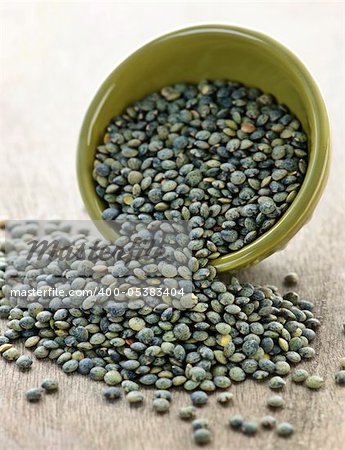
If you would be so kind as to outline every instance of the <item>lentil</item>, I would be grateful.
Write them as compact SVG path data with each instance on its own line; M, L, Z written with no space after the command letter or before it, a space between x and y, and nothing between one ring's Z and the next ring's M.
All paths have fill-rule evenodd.
M238 430L240 430L243 424L244 420L242 416L237 414L238 415L234 415L229 418L229 424L231 428Z
M106 384L110 386L114 386L120 384L122 380L122 377L120 373L116 370L112 370L105 373L103 378Z
M203 429L207 429L209 425L208 422L208 420L203 418L200 418L193 420L192 425L193 430Z
M168 412L170 407L170 403L167 399L163 398L155 398L153 401L152 405L155 412L156 411L158 413L163 413L161 414Z
M277 376L273 377L272 377L269 382L268 385L270 389L279 389L283 388L286 384L286 383L281 377Z
M252 421L243 421L241 428L241 430L245 435L252 436L256 434L258 430L258 426L256 422Z
M223 392L219 394L218 394L217 398L217 402L223 405L228 403L233 400L233 394L229 392Z
M294 272L290 272L292 273L288 273L284 278L284 284L287 286L293 286L297 284L299 280L299 279L298 275Z
M341 370L337 372L336 372L335 376L335 380L337 384L344 386L345 384L345 370Z
M58 390L59 386L58 380L50 378L46 378L48 379L44 379L41 385L41 386L45 391L49 393L54 392Z
M270 95L270 101L265 104L260 101L266 96L259 91L251 97L252 90L240 84L226 81L209 81L205 80L196 85L184 84L169 86L138 101L112 120L107 127L104 144L98 147L94 164L93 176L96 182L96 192L107 205L103 212L104 220L113 220L118 217L140 217L146 204L145 212L146 218L155 219L170 218L177 200L181 210L188 211L188 215L195 215L193 210L202 211L192 203L196 201L205 204L208 210L221 204L230 207L222 209L214 218L213 231L219 227L222 231L213 233L210 240L216 246L216 253L223 254L238 250L272 227L289 206L302 183L307 167L307 138L301 129L300 123L291 115L286 107L280 104ZM241 102L230 110L232 128L227 126L224 120L218 118L225 106L233 102ZM198 247L207 249L208 229L202 223ZM289 127L289 122L281 123L281 117L291 116L298 130L295 134ZM164 276L174 276L176 270L168 263L164 269ZM274 145L278 125L283 145ZM138 126L145 131L141 132L140 139L132 138ZM247 228L242 220L247 217L252 217L251 228ZM175 170L173 179L165 178L164 174ZM247 115L255 116L256 124L247 121ZM268 145L272 147L271 153L259 150ZM234 224L230 230L226 224L231 216ZM241 99L236 99L237 92L242 92ZM137 166L132 170L133 158ZM214 252L208 249L206 257ZM265 185L261 180L269 180ZM109 191L117 193L109 196ZM153 116L157 122L152 122ZM288 174L293 171L293 177ZM205 105L212 104L211 108Z
M111 401L120 397L120 390L114 386L121 384L129 403L143 403L144 397L138 390L140 384L156 386L159 390L154 393L153 410L163 413L169 411L171 395L167 390L174 386L181 386L191 393L192 405L181 409L178 416L185 420L195 419L196 406L206 404L208 397L205 392L229 388L231 381L242 381L247 378L262 379L272 376L269 385L282 387L285 383L278 375L287 375L290 370L290 364L315 355L310 343L314 338L317 325L313 317L311 303L300 299L296 293L287 293L282 297L274 286L257 286L251 283L241 283L234 277L228 285L215 278L215 272L208 263L213 253L224 253L245 244L241 230L245 223L251 233L251 219L257 217L251 206L257 204L261 214L275 216L277 205L268 192L259 200L241 206L242 216L237 206L211 210L207 201L192 198L204 191L201 187L190 199L193 206L183 205L197 225L192 228L194 255L189 262L187 255L173 247L171 254L182 262L183 268L177 272L185 281L192 277L194 294L177 301L171 299L147 304L140 299L126 303L122 301L112 303L109 309L91 300L79 308L62 308L55 310L48 305L32 305L28 314L33 320L24 319L27 312L17 308L8 308L8 320L13 339L25 337L28 348L35 348L36 357L55 359L65 373L78 372L109 385L103 392L104 398ZM172 282L176 269L167 255L166 261L140 262L132 259L124 264L120 261L76 262L67 268L66 287L99 282L109 287L120 273L129 283L134 273L141 284L146 274L160 273ZM216 179L210 183L208 195L215 198L223 188L216 169L220 161L216 158L216 163L202 170L200 165L185 173L181 166L169 169L178 173L173 178L195 172L188 180L188 195L209 177ZM143 169L141 182L148 177L152 178L148 190L159 189L149 197L169 206L160 205L161 213L169 210L172 201L170 195L187 181L176 179L176 185L167 183L171 174L165 179ZM240 195L247 199L250 174L241 168L242 176L230 169L229 182L234 191L247 189ZM249 435L256 434L258 424L235 415L229 421L230 426ZM201 444L213 438L206 422L199 419L193 426L194 441ZM176 141L172 136L169 150L173 153L180 148L192 151L188 148L191 137ZM221 147L223 137L212 130L204 142L210 145ZM239 137L239 147L231 152L255 149L255 142L250 144ZM133 198L122 202L127 213L138 198L131 190L128 195ZM224 392L217 396L218 403L227 404L233 397L231 393ZM232 224L217 224L218 216L223 214L227 222L239 220L235 230ZM130 151L140 152L140 148L131 136ZM261 420L261 426L274 427L274 419ZM125 232L119 239L124 248L129 242ZM128 161L133 172L142 169ZM174 154L157 164L174 160ZM0 345L9 345L7 334ZM275 173L276 183L280 182L281 173ZM274 158L280 156L279 151L274 151ZM181 211L181 206L176 205L175 211ZM47 275L38 269L39 276ZM24 327L17 327L20 320ZM136 181L134 173L130 181ZM223 242L217 240L217 232ZM215 202L211 206L220 206ZM229 231L236 231L236 236Z
M295 369L292 374L292 381L294 381L296 383L303 383L309 376L309 372L304 369Z
M127 401L131 404L138 404L143 402L144 401L144 397L142 393L138 391L130 391L126 396Z
M26 392L26 399L30 402L37 402L41 400L42 394L42 389L38 388L33 388L27 391Z
M196 430L193 433L193 438L196 444L199 445L205 445L212 441L212 434L209 429L201 428Z
M273 416L267 415L268 416L264 416L261 420L260 423L262 427L262 428L267 429L271 429L275 428L276 424L276 420Z
M305 381L305 385L310 389L315 389L315 390L319 389L323 386L324 382L323 378L317 375L310 375Z
M28 356L24 355L20 356L19 357L16 361L16 365L22 370L26 370L30 369L33 363L32 358Z
M274 396L269 397L267 401L267 406L271 407L272 408L282 408L285 406L285 402L283 398L281 396L277 395L272 395Z
M196 411L197 411L195 407L191 405L190 405L180 408L179 413L179 418L183 420L191 420L195 418L196 416Z
M285 437L289 437L294 433L294 429L292 425L290 423L286 422L283 422L279 424L278 425L276 428L276 432L278 436Z
M172 400L172 396L171 392L170 392L166 390L158 390L154 392L154 397L157 398L162 398L167 400L170 401Z
M10 362L16 361L20 356L20 352L14 347L11 347L2 353L3 358Z
M192 402L194 406L201 406L207 403L208 399L208 395L205 392L201 391L194 391L190 396Z
M112 386L108 387L106 387L103 391L103 396L106 400L111 401L117 400L121 398L121 392L119 388Z

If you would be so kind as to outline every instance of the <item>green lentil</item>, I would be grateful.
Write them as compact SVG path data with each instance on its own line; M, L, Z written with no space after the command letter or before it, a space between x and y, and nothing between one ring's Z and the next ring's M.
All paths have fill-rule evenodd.
M38 336L31 336L26 340L24 344L26 348L31 348L37 345L40 340L40 337Z
M102 145L97 150L94 165L93 176L96 182L96 192L108 204L102 215L105 220L112 220L117 217L140 216L146 204L145 217L152 219L170 218L175 213L174 206L176 201L186 217L207 209L197 208L191 201L205 201L209 210L219 204L231 205L238 215L234 217L235 225L241 232L237 239L226 226L222 227L227 211L222 209L212 216L222 229L217 238L210 237L218 250L212 253L229 253L242 247L274 225L296 195L307 171L307 137L301 130L297 119L293 119L299 134L292 132L290 127L279 122L279 117L289 115L286 107L277 103L275 99L265 104L260 101L266 96L261 93L251 98L251 89L234 82L205 80L196 85L182 84L164 87L160 92L153 93L124 110L123 114L115 117L109 125ZM224 110L223 102L241 102L241 112L231 109L231 120L218 119L217 113ZM241 218L248 216L258 219L253 221L254 231L245 227ZM271 154L252 150L255 146L272 146ZM157 133L150 132L153 118L159 122ZM139 139L132 137L138 127L143 130ZM179 168L178 174L171 177L164 177L165 172L170 174ZM202 232L200 248L208 248L203 242L206 237ZM247 120L253 113L256 119L255 125ZM157 158L157 169L152 163L152 153ZM175 156L174 151L184 151L183 157ZM167 269L165 276L171 276L174 270ZM270 180L262 187L262 179ZM227 162L230 158L234 161L233 166ZM282 138L277 138L276 128ZM207 228L202 225L202 231L206 232ZM274 145L276 141L285 145ZM202 121L194 118L202 116ZM211 102L213 109L207 106ZM243 208L249 205L248 211ZM111 158L106 157L110 152Z
M243 421L241 428L241 430L245 435L252 436L256 434L258 430L258 425L256 422L252 421Z
M161 377L163 378L159 378L155 383L156 388L161 390L168 389L172 386L172 382L170 379Z
M127 401L131 404L140 404L144 401L144 397L142 393L138 391L130 391L126 396Z
M24 355L20 356L19 357L16 361L16 365L22 370L26 370L30 369L33 363L32 358L28 356Z
M229 418L229 423L230 427L236 430L240 430L243 424L244 420L242 416L238 414L234 415Z
M283 375L281 376L287 375L290 371L291 370L290 366L287 362L283 361L277 361L275 365L275 372L279 375Z
M128 323L129 327L133 330L138 331L142 330L145 326L145 322L143 319L136 317L134 317L130 319Z
M102 367L98 366L96 366L91 369L89 373L90 378L95 381L103 381L107 373L106 369ZM66 364L70 363L70 361L69 360Z
M121 392L119 388L112 386L111 386L103 389L103 397L108 401L113 401L117 400L121 398Z
M172 396L171 392L170 392L166 390L158 390L154 392L154 397L157 398L162 398L166 400L170 401L172 400Z
M272 408L282 408L285 406L285 402L283 398L281 396L277 395L273 395L267 399L267 406L268 406Z
M233 394L229 392L222 392L217 395L217 402L223 405L227 404L233 400Z
M114 386L120 384L122 380L122 377L120 373L116 370L112 370L104 374L104 377L103 378L105 383L110 386Z
M196 382L200 382L205 379L206 375L206 370L201 367L192 367L189 374L191 379Z
M179 413L179 418L183 420L191 420L195 418L196 416L196 409L193 405L190 405L180 408Z
M211 392L218 388L227 388L232 381L242 381L247 377L263 379L275 374L282 375L289 371L289 362L313 356L315 352L309 345L315 335L313 329L319 325L312 315L312 303L299 299L298 294L291 292L283 296L272 286L257 286L251 283L241 283L234 277L228 285L214 278L215 273L208 264L208 254L191 259L191 270L200 280L200 284L194 284L194 294L181 300L182 307L173 299L157 304L146 304L141 299L128 302L115 302L109 311L95 304L86 311L77 308L57 309L54 313L35 303L31 308L29 316L35 319L22 321L26 327L30 325L30 333L38 333L26 340L27 348L35 348L34 353L38 358L48 358L56 361L65 373L78 372L98 381L108 380L112 383L113 371L122 377L116 384L127 378L124 390L138 389L140 384L153 385L160 389L169 389L173 386L182 386L188 391L198 390ZM88 261L76 262L66 270L72 276L66 279L66 285L83 286L102 279L107 287L119 276L131 275L133 269L139 269L139 262L134 259L125 264L121 261L101 264ZM198 205L196 200L190 215L197 225L191 230L196 234L192 241L203 241L198 234L204 231L202 224L211 219L215 219L222 209L220 205L215 204L210 207L206 203ZM14 330L27 313L18 308L8 308L8 317L10 328L0 342L1 350L4 345L12 347L7 336L14 340L28 335L27 330ZM210 229L217 223L212 221L208 235L198 251L210 248L214 252L213 244L207 242L219 232ZM236 208L225 209L228 222L241 213ZM219 161L215 158L207 163L208 171L219 167ZM10 257L14 259L20 254L20 245L14 241L14 249ZM129 240L125 234L119 238L119 246L128 244ZM251 204L244 206L247 216L245 220L250 219ZM172 254L183 260L179 250L173 248ZM37 268L37 276L45 275L42 269ZM145 262L142 267L159 264ZM265 200L265 208L272 202ZM163 180L158 177L158 185Z
M302 347L299 351L300 356L307 359L313 358L315 355L315 350L311 347L305 346L307 347Z
M170 402L166 399L162 398L155 398L153 401L152 405L155 412L163 414L169 411L170 406Z
M335 380L337 384L344 386L345 384L345 370L341 370L337 372L336 372L335 376Z
M34 351L34 354L37 359L44 359L48 357L49 355L49 351L46 347L42 346L38 346Z
M296 383L303 383L308 378L309 374L307 370L303 369L295 369L292 373L292 381L294 381Z
M51 378L46 378L48 379L44 379L41 385L41 386L45 391L49 393L57 391L59 387L59 383L58 380Z
M226 323L217 323L215 327L218 333L222 334L223 335L227 335L229 334L231 330L231 326Z
M20 352L14 347L12 347L2 353L3 358L9 362L11 362L16 361L20 356Z
M228 377L224 376L215 376L213 380L215 386L222 389L226 389L226 388L230 387L231 383L230 379Z
M74 360L68 360L70 361L66 361L62 366L62 370L66 373L70 373L75 372L78 368L78 361Z
M198 445L205 445L211 442L212 438L212 434L209 429L201 428L199 429L198 429L193 432L193 436L194 442Z
M30 402L37 402L41 400L42 394L42 389L38 388L33 388L26 391L25 395L27 400Z
M276 420L273 416L267 415L268 416L264 416L260 421L262 428L272 430L270 429L274 429L276 426Z
M286 384L286 383L281 377L277 376L273 377L272 377L269 382L268 385L270 389L282 389Z
M323 378L317 375L310 375L305 381L305 385L310 389L317 390L321 388L323 386L324 382Z
M0 354L2 354L9 350L9 349L13 348L13 345L9 343L5 343L0 346Z
M201 406L207 403L208 399L208 395L205 392L201 391L194 391L190 396L192 403L195 406Z
M139 385L133 381L129 380L123 380L121 384L121 385L123 389L126 393L133 391L138 391L139 387Z
M237 367L232 367L229 372L229 375L230 379L236 382L240 382L245 380L246 379L246 375L244 371L241 368Z

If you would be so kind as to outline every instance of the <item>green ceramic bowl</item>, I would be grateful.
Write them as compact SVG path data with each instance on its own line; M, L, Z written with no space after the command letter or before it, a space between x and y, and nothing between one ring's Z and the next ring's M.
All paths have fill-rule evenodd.
M222 25L203 25L176 31L158 38L142 47L130 56L113 71L98 90L85 116L80 135L77 162L77 169L80 190L89 215L94 220L101 220L101 213L105 205L95 192L95 184L92 178L93 161L96 147L101 143L107 125L113 116L122 112L126 106L148 94L170 84L178 82L198 82L203 79L226 79L242 82L247 85L257 87L266 92L271 93L281 102L287 105L293 113L297 115L309 137L309 164L304 182L296 198L285 214L270 230L250 244L240 250L219 258L213 262L218 271L236 270L256 263L283 248L301 227L309 220L325 186L329 170L330 154L330 138L329 123L325 106L318 87L309 72L296 56L278 42L261 33L239 27ZM101 231L106 234L108 226L104 221Z

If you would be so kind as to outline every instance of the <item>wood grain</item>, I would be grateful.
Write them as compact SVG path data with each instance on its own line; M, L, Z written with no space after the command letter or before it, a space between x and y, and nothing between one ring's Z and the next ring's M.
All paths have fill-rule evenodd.
M286 408L277 414L278 420L289 420L295 425L296 433L292 439L285 441L268 432L260 432L256 438L248 438L231 431L226 425L229 414L242 413L246 418L258 419L267 412L264 404L269 392L265 385L248 381L230 388L235 398L234 405L226 408L216 407L214 395L210 398L209 405L200 410L199 416L208 417L214 434L214 443L207 448L223 450L231 448L246 449L343 450L345 440L345 389L335 385L334 376L340 357L345 356L345 336L342 332L342 325L345 321L344 304L345 177L344 138L344 7L342 3L296 4L240 3L218 4L204 3L197 9L195 4L157 4L73 3L5 3L1 2L1 22L3 29L1 40L1 141L2 173L0 215L12 218L61 219L87 218L77 188L74 164L77 137L83 114L96 88L109 71L132 49L155 35L191 22L224 22L224 18L271 33L298 53L315 73L325 96L333 126L333 167L327 189L313 219L293 240L286 249L263 262L258 266L239 274L239 278L281 286L283 275L292 269L302 276L298 289L303 296L315 302L317 315L323 321L315 342L318 357L300 366L326 377L326 387L319 392L312 392L288 382L285 390ZM175 393L171 411L168 417L159 417L151 411L152 392L147 390L145 407L133 410L124 401L114 405L107 405L101 398L102 385L77 375L67 376L51 363L36 361L28 374L21 374L15 366L0 359L0 448L10 450L25 449L46 450L105 450L192 449L190 425L177 419L178 407L188 403L188 396L180 391ZM27 404L23 395L25 389L39 385L44 376L56 376L60 381L60 393L46 397L37 405ZM1 320L2 332L6 324ZM143 17L155 19L145 21Z

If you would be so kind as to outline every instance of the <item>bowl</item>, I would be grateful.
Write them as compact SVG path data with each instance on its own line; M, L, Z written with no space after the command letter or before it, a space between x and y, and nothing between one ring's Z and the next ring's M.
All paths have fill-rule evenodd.
M178 82L198 82L203 79L226 79L259 88L263 91L274 95L280 103L287 105L300 121L309 139L308 169L303 183L294 201L277 223L270 229L250 244L237 251L218 258L212 263L219 272L237 270L256 263L285 247L288 242L310 218L319 200L327 180L330 161L330 139L329 122L324 102L317 86L307 69L295 55L277 41L259 32L235 26L221 25L202 25L175 31L157 38L142 47L131 55L114 70L103 83L90 104L83 122L80 134L77 157L77 172L80 191L87 210L92 220L96 220L102 232L106 235L108 226L101 216L105 203L96 194L92 171L96 147L101 144L107 126L112 117L122 112L125 107L148 94L165 86Z

